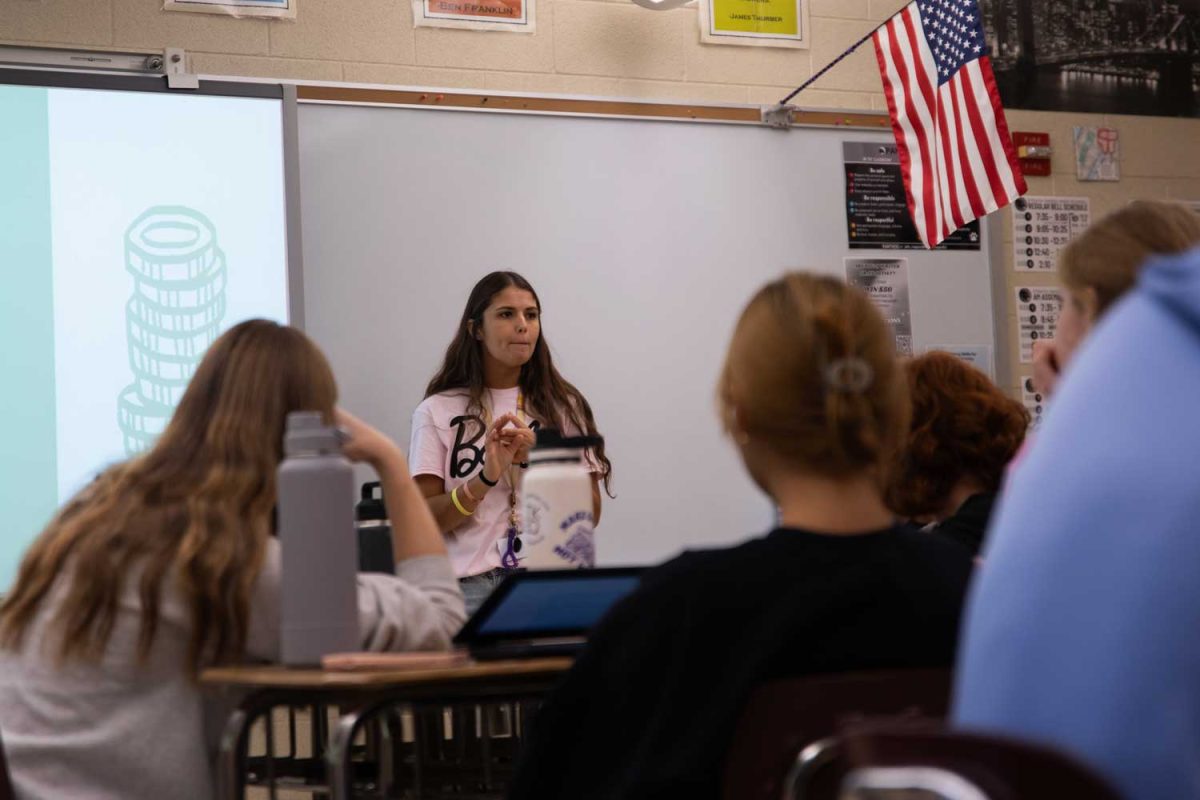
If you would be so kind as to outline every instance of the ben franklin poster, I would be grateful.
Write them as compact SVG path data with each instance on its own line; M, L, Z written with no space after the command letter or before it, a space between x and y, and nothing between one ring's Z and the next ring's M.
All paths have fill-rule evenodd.
M417 27L446 27L531 33L535 31L534 0L412 0L414 23Z

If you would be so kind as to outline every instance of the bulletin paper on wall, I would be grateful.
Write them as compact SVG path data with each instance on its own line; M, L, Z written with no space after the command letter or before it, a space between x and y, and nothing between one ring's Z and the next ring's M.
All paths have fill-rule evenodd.
M1033 431L1037 430L1042 422L1045 410L1045 397L1035 389L1032 378L1027 376L1022 381L1022 401L1031 418L1029 429Z
M845 263L847 282L865 293L875 305L892 329L895 338L897 354L910 357L913 353L912 327L911 322L907 259L862 259L846 258Z
M994 372L992 348L986 345L958 346L954 345L933 345L925 349L926 353L937 351L949 353L994 379Z
M1112 128L1074 126L1074 140L1076 155L1077 177L1079 181L1120 181L1120 143L1118 131Z
M843 149L846 184L846 203L848 247L852 249L925 249L909 211L898 149L894 143L868 142L844 142ZM934 249L939 250L980 250L981 244L979 220L975 220L955 232Z
M503 31L521 33L533 33L535 29L535 0L411 0L415 27L444 27L477 30Z
M1026 196L1015 201L1012 214L1015 270L1026 272L1048 272L1057 270L1058 252L1073 238L1090 225L1090 199L1083 197L1036 197Z
M258 18L281 18L292 19L296 17L298 0L219 0L164 0L163 8L167 11L183 11L226 15L235 17Z
M795 48L809 48L808 0L700 0L701 39L704 43Z
M1019 287L1015 290L1019 330L1020 358L1021 363L1032 363L1032 350L1034 342L1054 339L1063 296L1061 289L1049 287Z

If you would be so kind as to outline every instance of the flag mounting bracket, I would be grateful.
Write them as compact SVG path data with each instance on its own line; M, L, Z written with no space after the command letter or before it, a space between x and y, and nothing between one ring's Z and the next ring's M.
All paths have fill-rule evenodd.
M778 104L768 107L761 108L761 121L767 126L778 129L787 129L793 126L793 112L798 110L796 106L785 104Z

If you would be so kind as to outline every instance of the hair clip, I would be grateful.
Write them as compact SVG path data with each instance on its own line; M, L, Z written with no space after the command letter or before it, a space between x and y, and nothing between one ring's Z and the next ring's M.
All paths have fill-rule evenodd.
M824 369L824 379L826 387L836 392L852 394L860 394L864 392L872 385L874 378L874 372L871 366L864 360L858 357L848 357L834 360Z

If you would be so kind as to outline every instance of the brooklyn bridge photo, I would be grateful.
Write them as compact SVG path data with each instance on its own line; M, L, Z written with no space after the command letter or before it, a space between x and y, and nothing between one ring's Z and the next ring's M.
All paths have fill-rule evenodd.
M1005 107L1049 110L1200 117L1200 0L979 0Z

